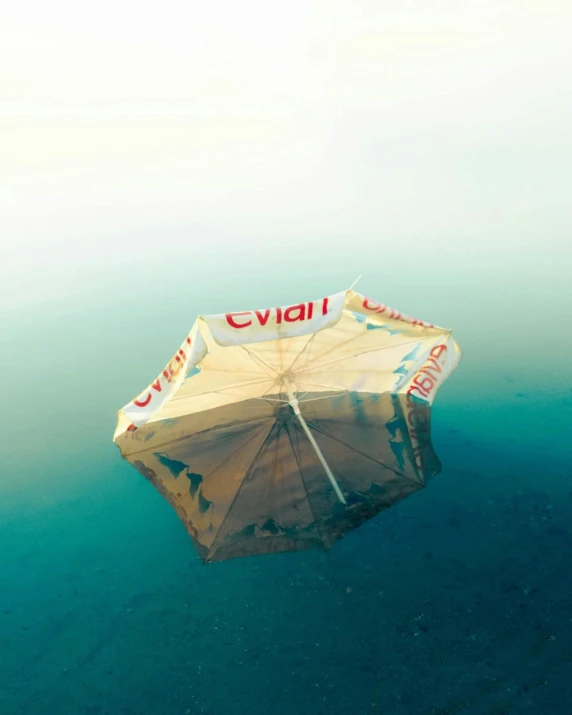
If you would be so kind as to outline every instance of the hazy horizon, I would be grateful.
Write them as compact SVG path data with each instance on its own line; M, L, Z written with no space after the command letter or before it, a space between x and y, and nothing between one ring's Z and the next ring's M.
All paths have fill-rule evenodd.
M0 41L0 368L2 375L0 506L0 711L5 715L171 715L203 713L242 715L347 715L382 712L386 715L570 715L572 611L569 556L572 545L571 338L572 107L571 4L562 0L480 0L334 1L167 3L157 6L120 0L91 6L57 0L49 4L23 1L2 10ZM422 491L348 535L328 554L288 554L200 568L193 546L169 504L120 456L112 441L117 411L155 378L199 316L310 301L348 288L360 273L359 291L411 315L451 329L464 354L459 368L440 389L432 409L431 437L444 470Z

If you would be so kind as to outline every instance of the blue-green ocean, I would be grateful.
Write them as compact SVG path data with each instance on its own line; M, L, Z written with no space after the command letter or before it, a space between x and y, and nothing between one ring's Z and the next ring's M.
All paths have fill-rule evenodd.
M51 272L30 296L0 312L1 435L0 532L0 714L5 715L327 715L373 713L388 715L568 715L572 710L572 402L570 303L563 269L537 245L480 248L477 232L437 249L429 243L416 254L380 238L269 233L254 238L229 233L219 242L208 240L208 227L171 225L163 240L158 219L141 245L117 261L112 240L79 262L55 241L51 248L70 269ZM313 300L346 288L361 273L360 291L405 312L450 328L463 351L462 363L437 394L432 415L432 441L444 468L425 488L348 535L331 550L266 556L203 566L173 509L120 455L112 440L117 410L150 382L178 347L197 315ZM91 242L97 229L86 226L77 241Z

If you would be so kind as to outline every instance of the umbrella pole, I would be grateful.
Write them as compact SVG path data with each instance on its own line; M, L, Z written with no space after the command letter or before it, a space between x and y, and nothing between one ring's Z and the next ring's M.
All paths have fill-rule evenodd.
M283 378L290 404L304 431L316 453L341 503L346 505L346 501L338 483L334 476L308 426L300 410L298 401L293 392L290 384L288 378L284 376Z

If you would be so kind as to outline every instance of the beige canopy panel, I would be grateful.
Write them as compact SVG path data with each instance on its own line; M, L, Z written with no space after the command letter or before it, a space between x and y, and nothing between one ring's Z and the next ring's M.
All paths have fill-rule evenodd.
M329 546L349 530L418 489L440 468L429 439L430 407L439 386L459 363L460 351L450 331L407 316L350 290L318 300L284 307L199 317L177 353L153 382L120 412L114 438L123 456L171 502L205 563L256 554Z

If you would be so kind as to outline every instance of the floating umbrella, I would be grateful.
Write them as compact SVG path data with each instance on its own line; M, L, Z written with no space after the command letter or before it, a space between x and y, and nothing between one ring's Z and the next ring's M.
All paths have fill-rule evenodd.
M449 330L412 318L350 290L315 301L282 307L199 317L178 351L153 383L119 412L114 439L122 454L171 503L188 532L204 563L263 553L300 550L313 547L327 548L351 529L424 486L426 480L441 469L430 442L430 408L438 387L459 363L460 351Z

